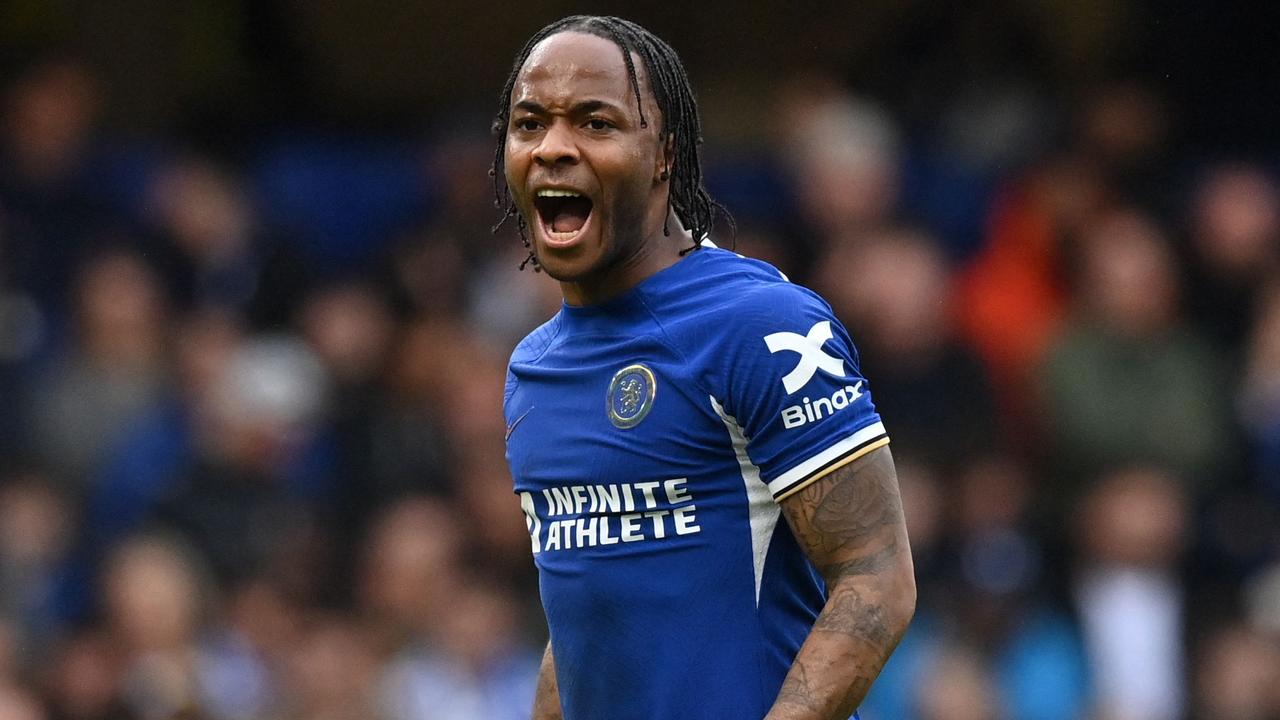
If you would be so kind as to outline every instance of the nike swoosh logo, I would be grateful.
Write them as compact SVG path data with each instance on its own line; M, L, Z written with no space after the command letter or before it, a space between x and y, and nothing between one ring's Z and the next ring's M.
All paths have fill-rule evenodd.
M504 441L508 440L515 429L529 414L535 408L531 406L531 407L518 417L511 424L507 426Z

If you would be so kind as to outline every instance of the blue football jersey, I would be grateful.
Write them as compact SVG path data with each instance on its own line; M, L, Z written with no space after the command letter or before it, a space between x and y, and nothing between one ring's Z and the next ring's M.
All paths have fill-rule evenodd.
M585 307L567 306L518 345L510 361L504 404L508 460L529 531L566 720L716 720L764 717L825 600L824 584L781 516L778 502L828 472L889 442L846 332L821 297L788 281L771 265L706 246L606 303Z

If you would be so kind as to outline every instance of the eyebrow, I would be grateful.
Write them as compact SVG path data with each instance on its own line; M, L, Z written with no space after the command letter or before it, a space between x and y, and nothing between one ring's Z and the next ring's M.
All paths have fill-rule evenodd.
M570 114L581 115L603 110L611 110L617 112L623 112L621 108L607 101L595 99L578 102L570 108ZM547 114L547 109L537 102L529 100L523 100L516 103L513 109L523 110L535 114L543 115Z

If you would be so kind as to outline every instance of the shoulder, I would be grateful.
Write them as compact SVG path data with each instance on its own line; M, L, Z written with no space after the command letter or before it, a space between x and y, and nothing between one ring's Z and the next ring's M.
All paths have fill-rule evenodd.
M534 330L518 343L512 352L508 363L504 391L504 408L509 405L518 385L516 368L522 365L527 366L536 363L554 343L560 332L561 326L561 314L557 314Z
M558 313L525 336L517 345L512 352L509 362L509 366L519 364L536 362L551 346L559 335L561 327L561 314Z
M826 302L813 291L791 282L780 270L770 264L715 247L706 247L694 254L701 266L691 280L688 288L683 291L685 314L695 320L695 324L707 326L718 335L737 335L817 314L830 315L831 311Z

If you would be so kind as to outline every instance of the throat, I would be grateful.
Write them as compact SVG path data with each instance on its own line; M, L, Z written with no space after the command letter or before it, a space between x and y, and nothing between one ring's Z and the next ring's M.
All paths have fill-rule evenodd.
M552 214L550 225L555 232L562 233L576 232L584 226L591 212L592 203L585 198L567 198L558 203L559 207L555 208Z

